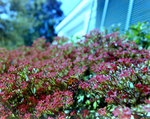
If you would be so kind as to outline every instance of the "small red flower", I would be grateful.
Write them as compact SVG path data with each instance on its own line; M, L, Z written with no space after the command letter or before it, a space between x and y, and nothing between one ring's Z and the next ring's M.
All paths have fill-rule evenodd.
M105 109L106 108L102 108L97 111L100 115L105 115L106 114Z
M84 118L89 115L89 110L83 110L83 114L82 117Z
M71 116L75 115L75 110L71 112L70 115Z
M144 67L140 70L145 73L149 71L148 70L147 67Z
M133 85L140 90L143 86L141 83L139 83L137 84Z
M150 104L150 100L145 100L146 103Z

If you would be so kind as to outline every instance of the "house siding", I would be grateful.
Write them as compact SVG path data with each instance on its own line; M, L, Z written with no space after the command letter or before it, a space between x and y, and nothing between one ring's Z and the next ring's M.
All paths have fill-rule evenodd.
M67 37L72 36L81 36L96 28L99 28L101 32L104 29L101 27L109 28L113 24L117 25L119 23L121 24L120 29L123 30L123 29L127 30L130 25L138 23L136 22L150 21L150 0L82 0L80 4L73 10L71 14L70 14L56 27L56 31L58 34L58 36L62 36L63 35Z

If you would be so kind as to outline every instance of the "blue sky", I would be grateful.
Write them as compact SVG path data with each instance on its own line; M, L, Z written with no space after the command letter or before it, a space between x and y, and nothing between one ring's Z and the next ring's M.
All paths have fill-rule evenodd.
M65 16L69 14L78 4L80 1L83 1L81 0L57 0L62 2L61 8L64 13Z

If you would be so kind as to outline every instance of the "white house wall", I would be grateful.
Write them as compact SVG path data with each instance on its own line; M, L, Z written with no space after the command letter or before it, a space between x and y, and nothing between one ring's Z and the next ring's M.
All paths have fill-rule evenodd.
M55 28L57 29L55 29L59 37L60 36L67 36L65 37L74 36L79 36L84 35L91 30L95 28L96 22L96 14L97 0L83 0L62 22ZM88 25L89 23L89 27Z
M63 36L63 35L67 37L72 36L78 36L83 35L96 28L99 28L101 32L103 30L103 26L108 29L109 29L112 24L118 25L116 24L121 23L120 29L123 30L128 30L129 26L138 22L150 21L150 0L82 0L80 4L60 23L55 29L58 34L58 36Z
M89 23L85 24L89 27L87 28L85 33L88 33L92 30L96 28L97 16L96 18L97 14L97 0L93 0L94 3L92 3L93 7L92 5L92 9L90 9L90 14L87 18L89 19Z
M80 14L77 18L71 20L73 21L71 21L67 24L66 25L61 31L65 32L64 33L63 35L67 36L71 36L75 34L73 33L77 33L76 32L83 29L84 27L84 19L82 18L85 18L85 13Z

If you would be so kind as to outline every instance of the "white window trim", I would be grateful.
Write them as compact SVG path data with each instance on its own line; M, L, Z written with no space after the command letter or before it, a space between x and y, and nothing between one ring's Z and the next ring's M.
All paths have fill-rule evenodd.
M100 31L103 31L103 28L106 16L108 6L109 0L105 0L104 10L103 11L101 23L100 27Z
M134 0L130 0L129 4L128 11L127 15L126 20L125 30L128 30L130 23L132 11Z
M61 31L65 26L77 17L82 13L82 10L83 12L85 8L86 9L88 5L90 5L92 1L90 0L83 0L69 15L58 25L55 29L57 33Z

